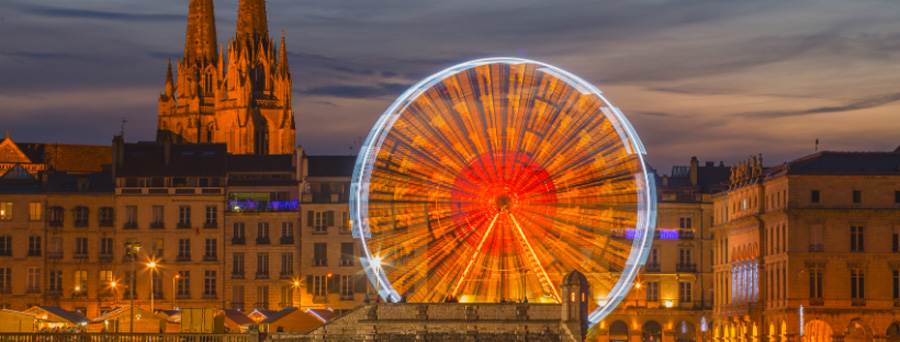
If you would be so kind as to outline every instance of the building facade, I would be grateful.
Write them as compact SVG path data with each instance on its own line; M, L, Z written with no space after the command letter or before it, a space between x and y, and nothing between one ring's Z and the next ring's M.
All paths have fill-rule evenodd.
M168 68L165 89L159 98L157 141L199 143L225 143L230 154L292 154L295 146L295 126L291 100L292 83L284 37L277 53L274 40L269 36L265 0L240 0L236 33L227 45L227 52L219 47L216 34L213 0L190 0L184 57L177 62L177 77L173 77L171 61Z
M768 169L763 169L761 157L751 159L732 168L731 189L715 196L715 305L712 338L723 341L892 341L900 339L900 245L898 238L900 224L900 150L892 152L820 152Z

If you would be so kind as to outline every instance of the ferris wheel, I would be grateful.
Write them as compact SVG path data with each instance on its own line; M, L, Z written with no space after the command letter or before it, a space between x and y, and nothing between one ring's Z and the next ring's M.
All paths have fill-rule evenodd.
M589 321L596 323L617 305L633 285L635 275L645 261L654 234L656 202L653 177L644 161L643 144L621 112L602 96L598 89L568 72L540 62L514 58L491 58L462 63L431 76L407 90L378 120L362 148L352 177L350 209L353 233L363 247L362 265L379 296L387 301L440 302L452 297L464 302L494 302L498 301L561 302L560 282L569 271L578 270L586 276L591 285L594 307Z

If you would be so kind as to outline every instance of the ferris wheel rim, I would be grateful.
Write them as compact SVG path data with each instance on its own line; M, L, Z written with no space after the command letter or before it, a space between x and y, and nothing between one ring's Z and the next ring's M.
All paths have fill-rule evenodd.
M637 273L649 254L656 226L656 199L654 179L645 160L646 151L639 137L623 113L608 100L597 87L575 75L547 63L516 57L493 57L469 61L452 66L429 76L404 91L379 118L360 149L352 176L349 213L353 238L361 242L363 255L359 259L369 281L376 289L376 295L388 301L396 302L401 300L401 296L394 288L381 265L381 256L373 254L366 240L371 237L368 227L368 206L369 182L377 155L396 121L412 102L430 88L448 77L468 69L490 64L531 64L541 67L541 71L550 73L584 94L591 94L600 98L607 106L602 112L612 123L628 154L636 155L641 171L634 174L637 191L637 218L634 237L625 268L607 296L588 317L589 325L594 325L611 312L630 290Z

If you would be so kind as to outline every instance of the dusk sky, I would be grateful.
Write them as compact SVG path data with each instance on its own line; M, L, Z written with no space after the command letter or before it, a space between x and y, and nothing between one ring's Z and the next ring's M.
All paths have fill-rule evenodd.
M523 57L556 65L596 85L626 115L645 144L651 164L666 174L672 164L685 165L691 157L730 164L761 152L769 166L812 153L816 137L821 140L820 150L894 150L900 143L900 3L891 0L729 1L660 0L634 1L461 0L443 1L407 0L271 0L267 2L270 34L277 40L284 29L293 77L293 108L296 116L297 140L310 154L347 154L355 140L366 135L382 112L408 87L432 73L470 59L499 56ZM155 139L158 95L164 88L167 59L183 56L188 0L0 0L0 129L9 127L14 141L109 144L125 117L126 141ZM234 35L238 0L215 0L218 41L223 44Z

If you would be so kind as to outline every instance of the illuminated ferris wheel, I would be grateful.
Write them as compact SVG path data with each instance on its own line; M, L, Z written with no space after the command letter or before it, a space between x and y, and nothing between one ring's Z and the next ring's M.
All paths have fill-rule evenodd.
M577 269L589 279L596 306L590 320L595 323L612 310L630 289L652 241L656 213L653 180L643 159L645 151L635 132L620 111L609 103L594 86L567 72L540 62L511 58L493 58L466 62L435 74L409 89L381 116L365 142L354 171L350 206L353 234L364 246L363 266L380 297L389 301L440 302L452 297L464 302L518 301L527 298L529 302L561 302L559 285L566 274Z

